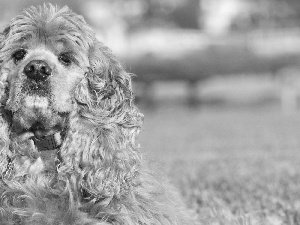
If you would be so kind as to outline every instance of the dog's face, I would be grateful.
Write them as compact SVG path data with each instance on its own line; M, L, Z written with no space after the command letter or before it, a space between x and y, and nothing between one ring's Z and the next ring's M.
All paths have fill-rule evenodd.
M89 63L89 32L88 28L81 27L84 21L80 17L76 18L79 21L74 22L67 13L58 13L54 15L50 11L42 15L35 13L26 14L13 20L9 27L3 33L4 44L1 57L3 62L1 70L2 78L7 83L6 92L6 99L1 100L7 111L11 112L12 130L16 132L31 132L38 136L47 135L64 126L65 118L74 108L74 90L76 86L84 77L88 71Z

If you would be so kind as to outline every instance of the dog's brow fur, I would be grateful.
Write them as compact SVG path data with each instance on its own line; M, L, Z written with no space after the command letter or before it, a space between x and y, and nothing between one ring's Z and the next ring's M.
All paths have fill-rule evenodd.
M61 9L49 4L45 4L44 6L32 7L24 11L22 15L18 16L11 22L9 30L7 34L7 39L10 43L9 45L4 43L3 52L9 52L11 46L15 45L19 45L31 39L38 42L45 43L49 42L66 41L71 45L75 45L85 51L92 45L94 37L94 32L86 24L83 18L72 12L68 7L64 7Z
M0 224L41 225L142 225L196 225L193 215L187 210L178 193L163 177L149 170L144 162L136 140L141 128L143 116L135 105L131 81L132 74L127 73L108 48L96 39L94 33L81 16L74 13L67 7L59 8L50 4L37 7L31 7L11 21L8 27L0 36L0 175ZM43 110L46 121L60 121L61 116L65 116L62 144L58 151L57 159L59 163L53 170L44 170L40 165L51 161L54 165L54 158L47 161L41 158L28 134L33 118L38 117L32 109L38 106ZM47 81L50 94L40 97L32 90L27 93L21 90L31 85L22 70L33 54L37 60L39 56L53 68L53 72ZM56 55L50 49L57 52L75 49L80 61L85 61L81 67L73 65L69 66L62 65ZM26 46L28 53L24 60L17 63L11 60L11 53L22 46ZM53 54L52 60L42 55L46 46L48 54ZM65 46L55 47L60 40ZM21 125L14 128L16 120ZM25 130L17 130L26 124ZM24 104L25 99L30 101Z

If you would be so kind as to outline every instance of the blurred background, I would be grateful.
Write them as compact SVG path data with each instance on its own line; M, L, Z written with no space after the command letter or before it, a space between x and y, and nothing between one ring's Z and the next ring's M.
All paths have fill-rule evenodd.
M300 163L300 119L298 108L300 93L300 0L294 0L84 0L48 1L61 6L67 5L76 12L83 15L95 31L99 39L111 48L130 73L136 74L133 80L137 103L145 115L145 122L140 139L142 149L151 161L152 166L162 168L169 176L171 181L178 187L190 207L198 212L199 220L206 224L247 224L240 221L260 222L264 224L300 224ZM36 0L0 0L0 25L1 29L25 7L44 3Z

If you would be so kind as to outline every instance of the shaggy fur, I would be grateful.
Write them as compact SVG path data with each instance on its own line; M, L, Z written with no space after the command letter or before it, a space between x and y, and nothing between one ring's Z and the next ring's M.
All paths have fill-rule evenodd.
M143 116L134 105L130 74L126 73L107 47L97 40L94 33L81 16L74 13L66 7L60 9L48 4L40 7L31 7L15 18L0 36L1 49L0 54L1 65L0 84L0 166L1 175L0 184L0 224L9 225L15 224L80 225L104 224L145 225L190 225L195 224L191 215L185 207L176 191L161 177L148 170L142 161L136 140L142 123ZM32 60L44 60L52 69L52 75L43 83L35 83L24 75L24 68ZM61 131L62 144L57 151L39 152L31 138L39 132L47 134L56 132ZM43 131L32 130L36 121L43 125ZM71 62L62 60L61 53L69 53ZM26 53L23 57L16 55L19 49L25 49Z

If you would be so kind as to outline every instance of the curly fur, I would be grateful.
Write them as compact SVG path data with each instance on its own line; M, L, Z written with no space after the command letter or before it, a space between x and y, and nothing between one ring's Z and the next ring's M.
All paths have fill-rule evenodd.
M103 224L135 224L139 225L170 224L174 225L195 224L192 214L187 210L176 191L160 176L148 170L144 164L136 140L136 135L140 132L143 116L134 104L134 98L131 85L131 74L126 73L123 68L117 61L109 49L96 39L92 29L87 25L82 17L74 13L66 7L60 9L49 4L38 7L32 7L24 11L22 15L15 18L0 36L1 47L0 56L1 63L0 86L0 169L1 174L0 187L1 200L0 205L0 224L82 224ZM7 112L6 107L19 107L12 104L10 95L18 95L18 85L12 90L8 81L11 71L8 62L16 41L25 41L37 35L40 40L48 35L49 30L55 33L57 38L67 39L80 49L81 61L87 61L82 68L82 77L72 91L72 105L74 109L68 114L66 134L59 150L60 156L60 163L53 173L31 173L27 168L35 168L37 164L34 147L24 137L21 142L12 131L12 116ZM56 21L65 21L58 26Z

